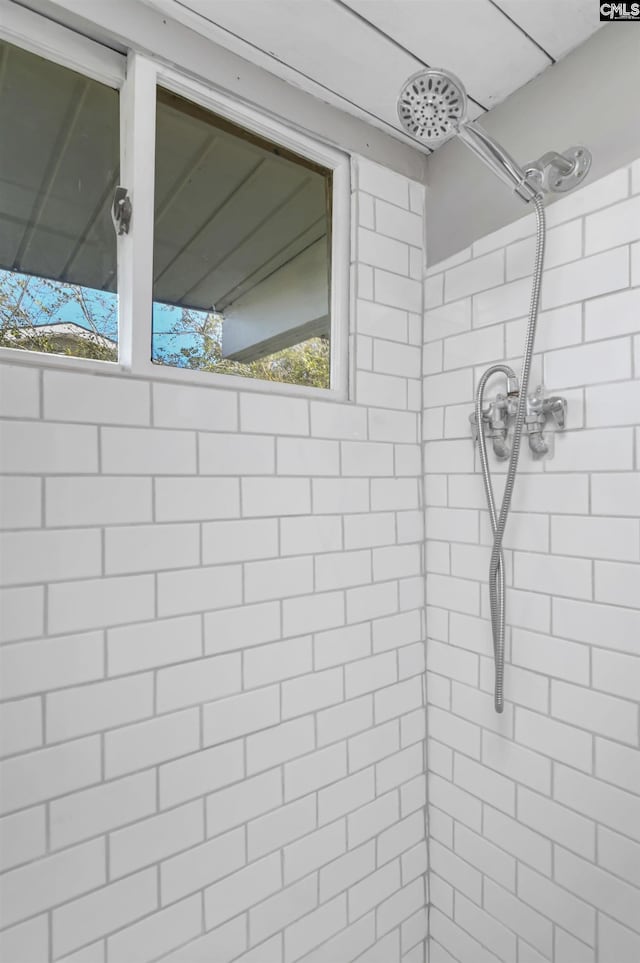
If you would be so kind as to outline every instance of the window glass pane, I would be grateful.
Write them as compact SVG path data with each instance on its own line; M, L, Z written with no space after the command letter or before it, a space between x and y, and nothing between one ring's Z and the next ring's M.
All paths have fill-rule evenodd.
M295 155L167 91L158 90L157 111L152 359L155 363L289 383L329 387L330 353L330 253L331 172Z
M119 172L119 98L117 90L0 40L0 264L0 346L115 361L117 357L116 237L110 218L110 207Z

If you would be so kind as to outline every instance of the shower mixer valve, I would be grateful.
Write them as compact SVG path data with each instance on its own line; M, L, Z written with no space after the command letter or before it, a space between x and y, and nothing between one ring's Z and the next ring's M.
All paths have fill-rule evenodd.
M539 385L534 393L528 397L524 424L527 433L530 450L536 456L547 454L549 450L549 443L545 440L544 433L550 422L552 427L557 430L564 429L566 421L567 400L559 396L546 396L543 385ZM511 451L508 438L510 423L515 419L518 401L517 385L515 390L510 390L506 395L499 392L482 413L483 430L487 438L491 439L494 453L499 460L507 460ZM478 435L475 412L469 416L472 429L473 443L477 443Z

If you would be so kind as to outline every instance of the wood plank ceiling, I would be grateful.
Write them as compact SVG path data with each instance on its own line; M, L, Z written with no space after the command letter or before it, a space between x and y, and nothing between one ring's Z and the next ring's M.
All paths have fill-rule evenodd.
M406 77L426 66L443 67L459 75L470 97L469 114L473 120L525 84L586 39L601 26L596 0L146 0L147 3L287 80L406 141L396 117L396 97Z

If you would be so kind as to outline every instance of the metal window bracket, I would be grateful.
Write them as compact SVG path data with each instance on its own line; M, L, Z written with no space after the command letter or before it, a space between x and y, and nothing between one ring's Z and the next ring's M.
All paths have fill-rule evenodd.
M125 187L119 186L115 189L111 212L111 218L117 235L121 236L129 233L132 214L132 205L128 191Z

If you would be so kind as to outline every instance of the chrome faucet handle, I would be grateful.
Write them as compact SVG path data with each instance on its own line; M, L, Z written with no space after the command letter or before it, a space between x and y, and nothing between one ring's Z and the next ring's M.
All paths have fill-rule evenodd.
M545 390L543 385L538 385L534 393L529 396L527 400L527 416L541 415L545 420L550 414L558 428L564 428L566 420L567 403L566 399L560 396L545 396Z
M494 402L489 405L489 421L491 429L489 435L492 441L492 446L495 454L498 459L503 460L508 459L510 452L510 447L507 440L508 432L509 407L510 407L509 399L504 394L498 394Z
M508 431L508 417L510 413L510 399L502 395L498 395L495 401L482 410L482 429L486 436L492 440L492 447L497 458L503 460L509 457L510 447L507 441ZM478 442L478 428L475 410L468 416L472 432L472 437L474 445ZM485 425L488 430L485 433Z
M550 413L557 427L561 429L565 427L566 421L567 403L566 399L559 396L553 396L546 399L543 410Z
M536 415L543 412L545 402L543 385L538 385L535 390L535 392L529 395L527 399L527 415Z
M545 390L543 385L538 385L534 393L527 398L527 414L524 421L528 434L529 445L535 456L546 455L549 451L549 445L543 434L549 417L553 418L556 427L560 429L564 428L566 421L567 401L560 396L545 396Z

